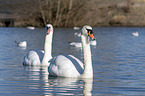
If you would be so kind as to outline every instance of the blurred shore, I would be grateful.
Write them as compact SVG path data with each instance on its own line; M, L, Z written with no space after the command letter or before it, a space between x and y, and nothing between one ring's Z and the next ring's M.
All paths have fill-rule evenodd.
M140 27L144 27L145 25L145 0L13 0L13 2L10 0L6 1L2 3L0 0L0 26L15 27L22 27L29 26L40 27L44 27L47 23L51 23L52 24L56 27L71 27L78 26L80 27L86 24L88 24L92 26L101 27L124 26L135 27L133 26Z

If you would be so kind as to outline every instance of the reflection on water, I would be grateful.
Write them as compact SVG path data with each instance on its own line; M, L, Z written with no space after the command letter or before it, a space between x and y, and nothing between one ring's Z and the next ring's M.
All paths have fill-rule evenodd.
M41 86L35 83L30 84L28 88L30 89L34 89L36 90L40 88L42 88L44 92L44 94L45 96L54 95L78 95L91 96L92 86L93 79L86 79L70 78L53 77L48 77L47 68L45 67L33 67L27 66L23 68L26 70L24 71L28 72L28 80L31 81L35 81L33 82L40 80L38 81L43 81L44 84L41 84Z

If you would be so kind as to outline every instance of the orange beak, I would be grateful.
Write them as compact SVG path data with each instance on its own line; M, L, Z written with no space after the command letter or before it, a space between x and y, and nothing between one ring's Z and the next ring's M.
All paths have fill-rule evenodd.
M93 32L92 34L90 30L88 33L88 35L91 39L95 39L94 35L93 37Z
M47 32L47 36L50 32L50 28L48 28Z

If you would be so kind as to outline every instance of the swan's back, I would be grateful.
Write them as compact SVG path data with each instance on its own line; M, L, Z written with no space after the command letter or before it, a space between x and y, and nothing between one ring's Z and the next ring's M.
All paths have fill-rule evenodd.
M24 58L23 66L24 65L35 65L33 66L37 65L40 65L44 55L44 51L40 51L32 50L34 51L30 51Z
M65 55L59 55L57 56L52 59L49 67L48 70L50 76L54 76L67 77L78 77L83 73L84 69L83 64L80 60L75 57L71 55L63 56Z

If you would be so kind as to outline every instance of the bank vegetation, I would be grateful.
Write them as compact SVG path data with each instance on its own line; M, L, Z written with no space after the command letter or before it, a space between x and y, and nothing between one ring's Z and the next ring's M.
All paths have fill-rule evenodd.
M47 23L51 23L52 24L56 27L64 27L83 26L84 24L88 24L92 26L145 26L145 0L24 0L20 0L10 5L12 9L11 10L11 11L16 19L15 24L15 26L29 26L44 27Z

